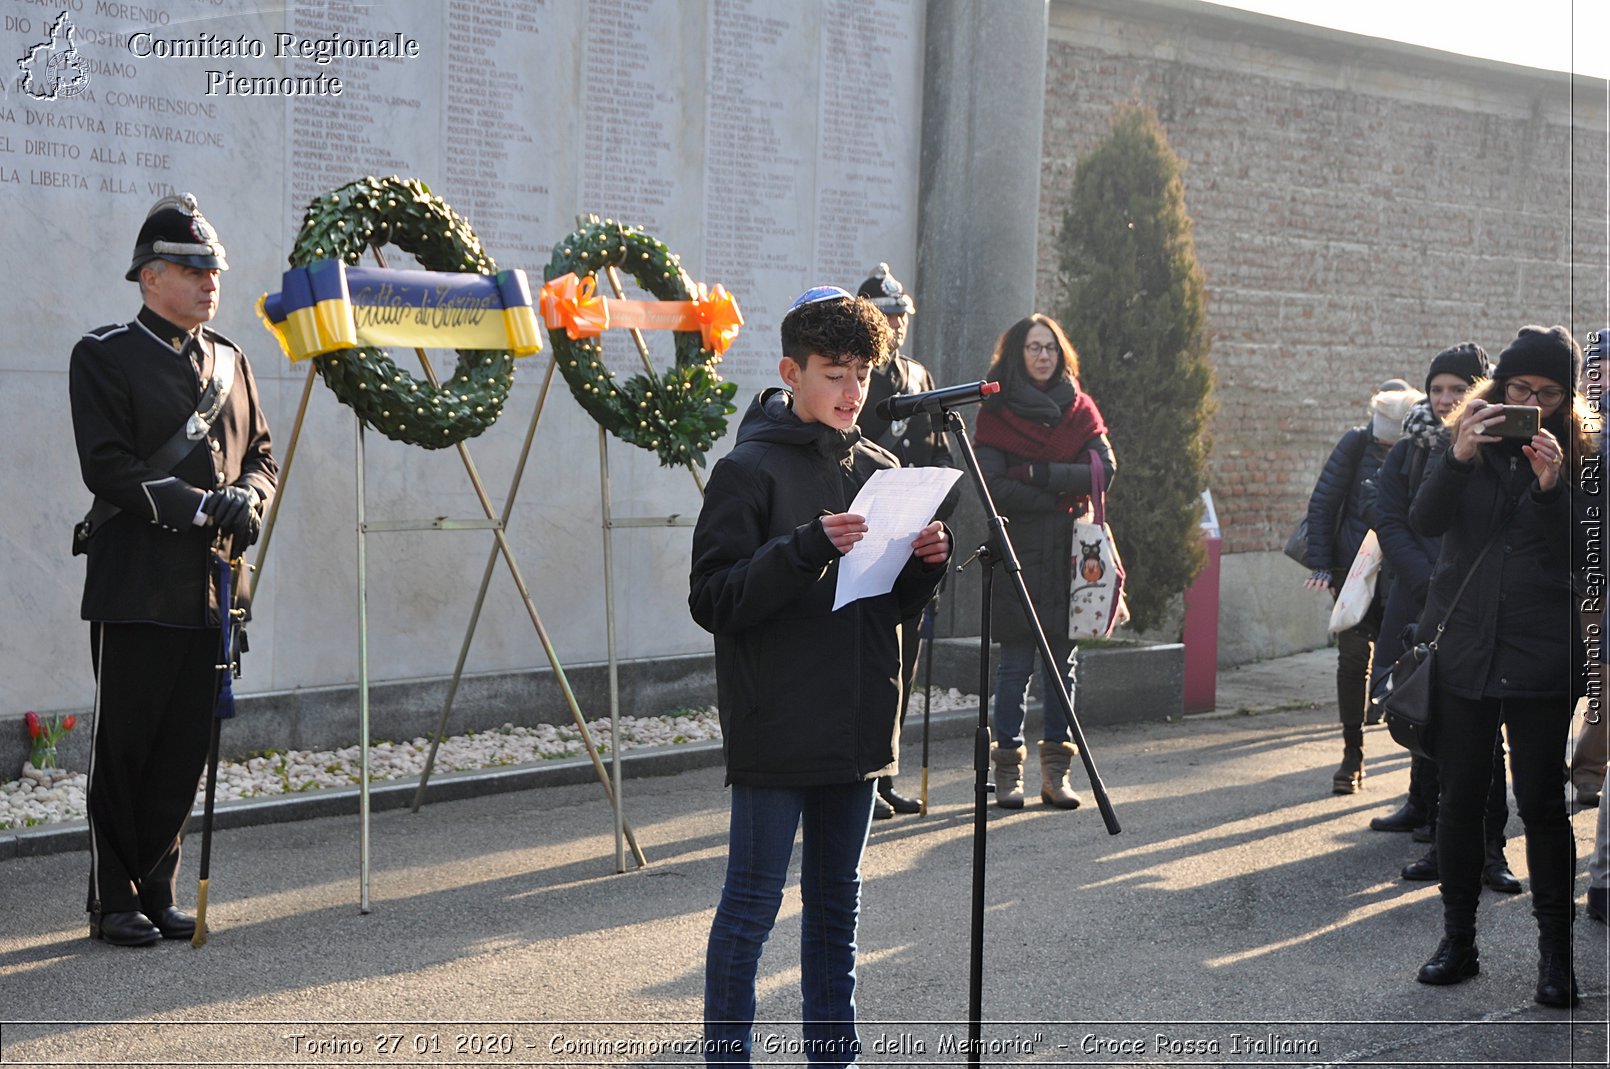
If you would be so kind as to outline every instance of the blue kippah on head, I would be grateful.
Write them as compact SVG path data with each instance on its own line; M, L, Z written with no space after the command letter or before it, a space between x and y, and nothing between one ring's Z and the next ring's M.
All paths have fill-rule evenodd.
M855 299L848 291L836 286L818 286L807 290L794 300L790 307L790 311L811 303L827 300L840 299Z

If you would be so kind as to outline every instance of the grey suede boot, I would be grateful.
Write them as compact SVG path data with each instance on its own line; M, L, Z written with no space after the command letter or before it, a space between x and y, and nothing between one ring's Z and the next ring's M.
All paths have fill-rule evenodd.
M995 745L991 749L991 757L995 772L995 799L998 806L1005 809L1020 809L1024 806L1023 769L1027 754L1026 746L1008 750Z
M1042 802L1060 809L1073 809L1079 807L1081 801L1070 785L1068 778L1072 760L1077 751L1073 743L1041 741L1038 746L1042 769Z

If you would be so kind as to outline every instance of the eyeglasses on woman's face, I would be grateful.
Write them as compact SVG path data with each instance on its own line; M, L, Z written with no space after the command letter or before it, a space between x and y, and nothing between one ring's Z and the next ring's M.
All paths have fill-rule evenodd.
M1056 342L1029 342L1025 344L1024 350L1027 355L1038 356L1046 354L1055 355L1060 351Z
M1527 404L1534 396L1542 406L1553 406L1563 401L1566 395L1565 389L1556 385L1552 385L1536 388L1525 382L1512 379L1505 382L1505 397L1508 402L1514 404Z

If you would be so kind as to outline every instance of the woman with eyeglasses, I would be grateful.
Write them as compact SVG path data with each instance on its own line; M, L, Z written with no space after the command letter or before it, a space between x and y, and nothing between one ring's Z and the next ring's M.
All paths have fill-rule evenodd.
M1443 539L1418 632L1426 639L1448 618L1438 642L1436 755L1442 779L1437 836L1445 935L1416 978L1424 984L1459 984L1479 972L1475 922L1484 860L1484 808L1492 777L1492 741L1501 724L1507 737L1517 809L1524 826L1532 905L1539 931L1537 1003L1568 1008L1579 1000L1571 964L1575 841L1565 802L1564 750L1574 701L1582 686L1584 661L1571 574L1587 560L1587 530L1602 501L1598 477L1583 480L1584 463L1599 450L1591 410L1577 388L1583 352L1565 327L1525 326L1500 356L1491 382L1475 384L1447 421L1453 439L1448 449L1428 463L1428 473L1410 508L1411 523L1420 534ZM1536 407L1541 426L1531 436L1505 436L1506 413L1523 406Z
M1444 422L1461 402L1473 383L1487 380L1493 368L1487 353L1472 341L1440 351L1430 364L1425 381L1426 398L1412 408L1402 424L1403 436L1388 452L1376 476L1378 490L1373 518L1390 581L1372 664L1372 681L1380 682L1406 648L1402 634L1421 617L1441 539L1418 535L1409 524L1410 503L1429 469L1430 460L1447 447L1451 434ZM1417 755L1411 759L1408 800L1394 813L1370 820L1370 829L1385 832L1413 832L1418 840L1432 843L1423 856L1403 867L1401 877L1408 881L1437 881L1441 872L1435 838L1440 782L1435 761ZM1503 748L1495 733L1493 752L1493 775L1485 811L1485 857L1481 882L1499 893L1516 894L1524 889L1507 866L1504 832L1508 819L1507 786Z
M1001 391L985 400L973 434L980 466L997 509L1010 520L1009 533L1022 567L1022 575L1071 698L1074 694L1075 646L1068 633L1073 523L1092 487L1091 452L1099 457L1110 485L1115 465L1103 418L1093 399L1079 387L1077 353L1056 321L1036 312L1012 325L997 341L986 379L1001 383ZM1000 575L993 586L992 631L1002 646L996 673L994 739L991 755L995 770L997 806L1016 810L1024 805L1023 770L1027 755L1024 721L1030 679L1039 658L1037 640L1008 577ZM1063 810L1081 804L1067 777L1076 749L1059 701L1052 696L1057 677L1040 666L1043 723L1039 745L1043 803Z

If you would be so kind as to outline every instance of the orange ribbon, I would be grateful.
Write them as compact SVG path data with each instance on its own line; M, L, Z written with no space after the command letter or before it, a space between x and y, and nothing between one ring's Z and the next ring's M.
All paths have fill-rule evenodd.
M572 340L596 336L608 328L663 329L681 331L700 330L702 347L720 356L733 343L744 321L734 296L718 284L708 289L700 283L694 301L656 301L610 300L596 295L596 275L580 279L572 272L545 283L539 295L539 311L550 330L564 328Z
M701 332L702 344L704 348L718 355L722 355L736 338L743 323L743 319L734 296L726 291L720 283L707 290L702 282L698 288L698 294L692 303L692 310Z
M610 315L605 299L596 295L596 277L591 275L581 280L572 272L546 282L539 293L539 309L546 325L551 329L564 328L571 340L596 336L610 327Z

